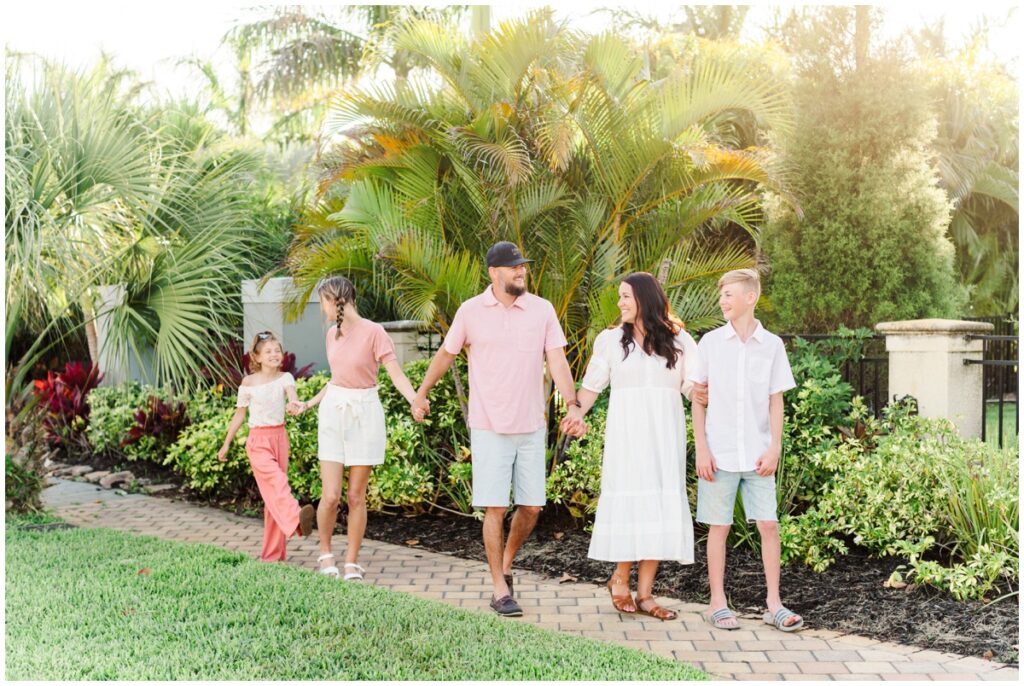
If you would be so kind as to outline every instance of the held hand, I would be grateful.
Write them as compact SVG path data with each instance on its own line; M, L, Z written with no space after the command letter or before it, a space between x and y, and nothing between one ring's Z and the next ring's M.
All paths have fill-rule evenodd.
M287 404L287 413L292 416L296 416L300 414L307 409L306 403L299 401L292 401Z
M708 384L694 383L691 392L690 399L692 403L698 403L706 407L708 403Z
M228 453L230 448L230 445L225 445L219 450L217 458L221 462L226 462Z
M761 476L769 476L775 474L780 458L780 451L770 448L766 452L759 457L755 464L755 471Z
M425 398L418 396L410 403L411 410L414 420L417 422L422 422L429 413L429 401Z
M560 424L560 428L562 432L575 437L579 437L585 434L587 429L585 422L583 420L583 412L579 407L571 406Z
M568 415L560 422L560 430L567 435L577 438L581 437L587 433L588 427L586 423L580 418L574 418Z
M717 470L717 466L713 456L707 448L697 448L696 470L698 477L706 481L714 482L714 474Z

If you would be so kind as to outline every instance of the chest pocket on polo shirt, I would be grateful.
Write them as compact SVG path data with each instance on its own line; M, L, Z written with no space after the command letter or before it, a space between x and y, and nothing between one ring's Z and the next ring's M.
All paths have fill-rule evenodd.
M535 325L529 326L518 327L515 333L516 346L518 351L528 353L540 353L543 351L544 335L543 327Z

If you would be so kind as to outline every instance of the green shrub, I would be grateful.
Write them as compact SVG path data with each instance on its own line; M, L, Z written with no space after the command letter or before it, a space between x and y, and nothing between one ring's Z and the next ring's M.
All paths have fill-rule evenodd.
M5 455L5 497L6 505L5 510L15 512L38 512L42 510L40 498L45 482L44 477L29 467L17 464L9 455Z
M596 512L600 492L604 437L607 417L607 404L598 407L595 403L595 407L588 415L589 430L586 435L571 442L565 452L565 459L556 465L547 479L547 498L554 503L564 505L577 522L591 523Z
M773 266L764 288L775 315L773 323L783 330L811 332L829 331L838 323L854 326L872 326L880 321L956 316L965 306L966 294L954 270L954 247L947 234L951 209L943 191L938 188L932 164L935 127L923 81L896 58L857 60L857 68L835 73L831 64L804 70L794 90L798 119L794 134L784 147L795 174L792 184L800 209L779 197L771 197L766 206L768 220L762 235L764 253Z
M131 428L136 425L135 414L139 409L145 408L149 397L154 396L165 401L170 399L170 394L165 390L131 381L121 385L109 387L103 386L94 389L89 393L90 418L86 434L93 451L119 460L126 459L130 461L143 460L162 464L167 456L160 453L155 437L143 436L138 442L122 447L121 442L126 439Z
M949 421L924 419L912 413L912 404L890 406L881 422L864 416L863 406L856 402L853 416L867 427L863 435L811 456L818 466L832 474L821 497L803 514L781 519L784 559L800 559L820 572L832 564L838 554L845 553L847 538L879 555L908 555L912 581L945 588L958 598L980 598L999 585L1017 581L1019 548L1016 455L999 451L977 441L963 440ZM946 566L934 559L938 554L951 562Z

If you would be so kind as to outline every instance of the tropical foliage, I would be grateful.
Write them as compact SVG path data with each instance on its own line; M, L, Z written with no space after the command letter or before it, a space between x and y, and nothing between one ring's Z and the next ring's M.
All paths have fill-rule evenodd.
M814 43L799 54L802 65L794 90L799 113L796 134L785 143L785 152L793 168L792 187L805 214L802 219L785 202L769 201L763 248L773 267L766 289L776 315L777 326L790 331L829 332L838 325L870 327L881 321L960 315L967 297L954 272L954 248L947 236L950 204L937 184L930 146L934 138L934 124L922 76L898 54L886 49L866 50L867 38L859 35L868 30L850 8L830 8L827 14L812 18L806 31L818 40L827 35L853 36L843 45Z
M737 149L725 143L719 131L740 112L755 117L765 130L789 131L792 116L784 87L776 80L752 78L740 62L700 55L665 78L650 81L637 48L612 34L586 38L556 23L547 11L504 24L472 42L429 19L410 21L394 34L395 47L430 63L430 72L403 82L347 89L334 100L328 120L321 199L298 229L288 261L290 271L309 292L320 275L341 270L390 294L401 316L427 321L443 332L460 303L483 288L482 256L491 243L504 238L520 244L531 259L532 290L553 302L570 342L570 356L579 368L592 335L616 318L617 281L630 271L645 270L661 275L676 312L693 328L718 321L714 276L727 269L752 265L742 247L707 249L705 235L728 222L754 233L760 218L758 189L769 187L782 191L769 156L762 148Z
M84 329L94 367L100 360L96 331L98 320L108 327L106 359L131 360L155 381L185 387L195 384L201 361L232 334L240 316L239 281L267 267L265 252L254 233L252 188L258 176L259 157L225 143L222 135L190 105L141 106L139 85L132 75L102 61L90 72L76 72L45 62L11 59L7 72L5 150L5 232L7 325L45 340L55 335L78 335Z
M937 105L938 131L934 146L938 154L939 181L954 205L948 232L957 249L957 265L961 281L969 288L971 313L976 316L1001 315L1018 310L1019 260L1019 88L1005 66L984 57L984 34L980 34L962 50L952 52L936 41L921 47L923 65L927 73L931 97Z

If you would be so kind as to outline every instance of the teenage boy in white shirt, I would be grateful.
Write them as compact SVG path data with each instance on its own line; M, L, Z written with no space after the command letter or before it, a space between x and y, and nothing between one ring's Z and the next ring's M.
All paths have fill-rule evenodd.
M796 387L781 338L765 330L753 314L760 291L760 281L756 270L743 269L728 272L719 279L719 304L727 324L702 336L698 344L699 364L689 377L694 382L708 385L708 406L693 402L692 413L698 480L697 520L708 525L707 559L711 598L707 619L714 627L731 631L739 628L738 620L728 607L724 589L726 542L732 522L737 489L741 490L746 520L756 522L760 536L767 591L764 621L787 633L802 628L803 619L783 606L780 597L780 544L776 507L775 473L781 457L783 418L783 392Z

